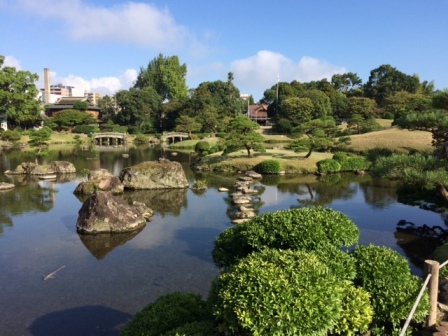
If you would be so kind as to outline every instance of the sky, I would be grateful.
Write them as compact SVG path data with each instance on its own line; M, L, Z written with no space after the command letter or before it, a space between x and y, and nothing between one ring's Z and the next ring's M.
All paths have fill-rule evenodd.
M373 1L351 0L229 0L225 1L181 0L161 1L83 0L0 0L0 54L6 57L4 65L39 74L38 88L43 88L44 67L51 70L51 84L65 84L83 88L88 91L111 95L120 90L127 90L133 85L141 68L160 54L167 56L178 56L181 64L186 64L188 69L186 81L189 88L196 88L201 82L218 80L227 81L228 72L234 73L234 83L241 93L253 95L255 101L261 99L264 91L279 82L307 82L326 78L330 81L333 74L356 73L364 83L368 81L370 72L386 63L409 75L418 74L421 80L434 81L436 89L448 89L448 0L377 0Z

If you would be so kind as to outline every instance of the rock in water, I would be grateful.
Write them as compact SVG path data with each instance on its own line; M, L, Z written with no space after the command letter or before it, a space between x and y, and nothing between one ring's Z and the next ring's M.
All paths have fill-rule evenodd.
M98 169L90 172L88 176L88 181L84 181L78 184L78 185L75 189L74 193L80 195L89 195L93 194L97 190L105 191L109 191L114 194L118 194L124 192L124 187L118 177L114 176L106 169Z
M123 184L125 189L165 189L188 188L189 184L184 171L180 163L170 161L165 159L161 159L158 161L146 161L134 166L129 167L122 170L119 177Z
M93 234L97 233L114 232L116 233L133 231L138 229L145 225L153 213L145 204L138 202L130 204L121 198L113 195L109 192L97 191L86 200L79 211L79 216L77 222L77 232L82 233Z
M61 174L67 174L76 173L76 169L72 163L65 161L54 161L49 164L41 165L31 162L22 162L15 170L11 171L9 170L5 171L5 174L28 175L38 175Z

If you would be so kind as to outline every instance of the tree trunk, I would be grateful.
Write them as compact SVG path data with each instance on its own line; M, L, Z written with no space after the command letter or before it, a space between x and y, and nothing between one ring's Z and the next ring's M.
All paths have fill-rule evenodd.
M251 157L250 147L246 147L247 153L248 153L248 157Z
M304 158L309 158L311 155L315 147L314 143L312 146L311 144L311 146L308 153L306 154Z
M448 192L445 187L441 184L437 184L437 188L440 195L443 199L444 201L448 202Z

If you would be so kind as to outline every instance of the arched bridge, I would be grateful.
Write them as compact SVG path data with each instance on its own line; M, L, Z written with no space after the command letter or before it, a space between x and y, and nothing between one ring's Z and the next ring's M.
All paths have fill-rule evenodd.
M161 137L161 142L166 142L173 143L182 141L190 138L190 137L188 133L180 132L163 132L162 136Z
M110 132L103 132L101 133L95 133L93 136L95 143L95 145L124 145L126 142L127 137L130 136L126 133Z

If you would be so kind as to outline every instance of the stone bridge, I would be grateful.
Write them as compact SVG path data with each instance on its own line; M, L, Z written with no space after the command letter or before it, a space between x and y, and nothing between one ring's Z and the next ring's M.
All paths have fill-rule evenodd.
M180 132L163 132L162 136L161 137L161 142L166 142L173 143L182 141L190 138L190 137L188 133Z
M96 145L117 146L126 144L126 140L129 135L127 133L111 132L103 132L101 133L95 133L93 136L95 144Z

